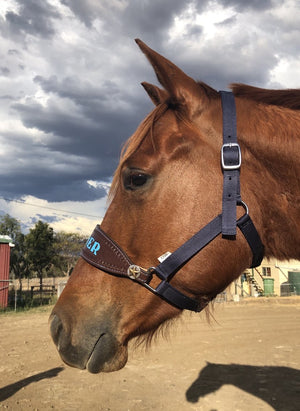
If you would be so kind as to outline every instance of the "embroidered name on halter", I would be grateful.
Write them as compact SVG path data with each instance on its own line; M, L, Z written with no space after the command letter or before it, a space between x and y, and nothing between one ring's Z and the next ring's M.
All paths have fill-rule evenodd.
M97 255L97 253L100 249L100 247L101 247L99 242L95 241L95 239L91 236L87 241L86 246L90 251L91 252L95 255Z

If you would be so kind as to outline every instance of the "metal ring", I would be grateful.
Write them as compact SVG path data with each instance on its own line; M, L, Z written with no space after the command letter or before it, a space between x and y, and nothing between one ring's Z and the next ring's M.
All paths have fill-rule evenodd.
M249 215L249 209L247 205L244 201L241 200L239 205L241 205L244 209L247 215Z

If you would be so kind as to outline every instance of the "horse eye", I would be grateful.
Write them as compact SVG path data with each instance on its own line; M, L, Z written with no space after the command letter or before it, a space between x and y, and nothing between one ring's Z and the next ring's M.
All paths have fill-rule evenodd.
M136 190L146 184L149 178L149 176L148 175L141 172L135 171L131 171L125 176L124 181L124 187L128 190Z

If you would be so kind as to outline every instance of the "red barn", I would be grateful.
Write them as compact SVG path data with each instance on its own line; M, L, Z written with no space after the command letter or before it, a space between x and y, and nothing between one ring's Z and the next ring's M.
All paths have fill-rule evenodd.
M10 251L10 247L14 245L10 242L12 241L10 237L5 235L0 235L0 307L4 308L7 307L8 301L9 278Z

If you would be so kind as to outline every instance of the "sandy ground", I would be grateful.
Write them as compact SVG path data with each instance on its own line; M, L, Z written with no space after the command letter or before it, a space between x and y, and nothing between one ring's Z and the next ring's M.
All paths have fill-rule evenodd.
M187 314L173 327L167 340L160 337L148 351L140 349L130 350L128 363L124 369L110 374L91 375L86 372L64 366L50 340L47 323L50 307L37 312L0 314L0 409L17 410L123 410L171 410L232 411L276 410L287 411L300 409L300 297L277 299L273 298L237 303L216 304L214 316L218 323L208 324L204 314Z

